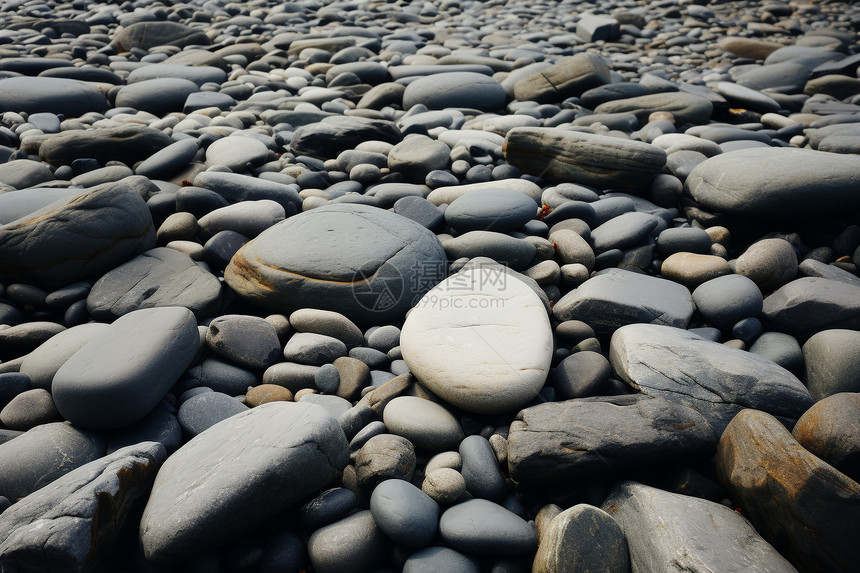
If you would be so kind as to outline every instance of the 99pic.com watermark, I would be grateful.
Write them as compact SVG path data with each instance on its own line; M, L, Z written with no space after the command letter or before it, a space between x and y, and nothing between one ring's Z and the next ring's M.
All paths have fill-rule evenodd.
M418 262L403 270L388 262L384 262L374 273L357 273L352 283L352 294L356 302L365 309L376 312L387 312L399 308L405 310L414 306L434 305L439 308L478 309L501 308L505 300L490 293L504 291L509 277L505 269L497 265L472 265L467 269L449 276L447 262ZM470 293L485 293L474 296L459 296Z

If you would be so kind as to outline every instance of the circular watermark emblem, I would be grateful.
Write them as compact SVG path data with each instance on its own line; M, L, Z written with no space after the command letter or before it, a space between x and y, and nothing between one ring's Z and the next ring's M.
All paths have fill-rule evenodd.
M408 284L399 269L386 260L374 273L360 271L356 272L351 283L351 290L354 300L364 309L373 312L387 312L398 306L406 293Z

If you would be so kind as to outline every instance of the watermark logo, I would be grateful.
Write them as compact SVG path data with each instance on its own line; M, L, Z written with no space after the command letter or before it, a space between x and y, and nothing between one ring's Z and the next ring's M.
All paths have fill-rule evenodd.
M407 285L401 272L396 266L387 261L374 272L368 274L360 270L354 275L351 285L351 290L354 300L364 309L373 312L387 312L398 306L404 295Z

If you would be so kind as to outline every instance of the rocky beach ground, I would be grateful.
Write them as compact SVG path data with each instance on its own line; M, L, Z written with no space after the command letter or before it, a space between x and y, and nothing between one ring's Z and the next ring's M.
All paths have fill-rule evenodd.
M550 1L254 1L123 2L9 0L0 14L0 572L586 572L852 572L860 561L860 81L860 7L849 2L648 0Z

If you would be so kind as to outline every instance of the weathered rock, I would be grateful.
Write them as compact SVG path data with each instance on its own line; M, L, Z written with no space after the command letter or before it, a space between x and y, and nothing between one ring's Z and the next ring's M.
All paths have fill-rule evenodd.
M178 22L162 21L154 22L137 22L121 29L113 38L113 42L120 50L127 51L134 47L146 50L156 46L167 45L182 47L190 45L210 45L211 41L204 31L192 28Z
M407 218L369 206L340 204L320 208L289 218L265 231L238 251L225 271L225 281L244 298L256 305L278 312L290 312L299 308L318 308L339 312L360 323L378 323L399 317L442 277L446 260L445 253L435 236L425 228Z
M860 332L855 330L837 329L821 330L808 339L802 348L805 368L804 378L811 395L817 400L842 392L860 392Z
M805 571L851 572L860 556L860 549L851 528L846 528L845 523L855 523L860 517L860 485L804 449L778 420L766 413L754 410L744 410L733 419L721 437L716 458L716 468L719 479L742 509L744 514L764 537Z
M338 424L317 406L274 401L230 418L212 427L187 443L169 458L159 472L140 524L140 538L145 556L153 563L180 564L202 551L213 548L235 536L249 531L298 501L324 488L348 464L348 444Z
M103 93L96 88L83 82L64 78L32 77L8 77L0 80L0 108L19 112L34 113L43 112L60 113L69 117L78 117L88 112L102 113L108 109L109 105Z
M860 329L860 287L833 280L813 277L805 277L791 281L764 299L762 313L765 323L773 325L774 329L804 338L822 330L831 329Z
M630 570L630 558L625 534L613 518L605 512L595 507L584 504L579 504L560 513L551 520L546 531L541 531L539 547L532 568L532 573L583 573L595 570L602 570L622 573Z
M812 405L813 400L805 386L787 370L759 356L710 341L684 330L659 325L631 325L617 329L610 342L610 360L617 375L634 388L646 394L660 396L670 401L690 406L704 415L719 436L732 418L745 407L767 411L791 424Z
M172 139L163 132L149 127L131 124L121 126L84 130L68 130L52 136L41 144L38 154L41 159L57 166L71 164L75 159L88 158L94 159L103 165L109 161L120 161L130 166L138 161L145 160L158 151L173 143Z
M149 210L136 189L137 182L124 181L106 184L59 200L0 227L0 275L14 280L50 288L57 288L107 271L155 245L155 230Z
M716 447L717 438L709 423L694 409L663 399L640 395L583 398L539 405L522 410L511 425L508 440L508 462L512 479L526 486L565 482L574 479L640 467L645 465L710 455Z
M143 442L122 449L77 468L26 497L0 515L0 527L4 532L4 539L0 544L0 567L13 571L40 571L50 570L75 572L92 571L99 567L116 566L109 559L121 559L119 543L130 528L136 527L139 514L148 495L157 470L167 456L163 445L153 442Z
M789 562L764 540L742 516L723 505L695 497L669 492L626 480L616 487L603 504L603 509L609 513L624 532L629 546L631 563L634 571L667 571L674 570L701 571L752 571L766 573L794 573L794 569Z
M684 286L662 279L618 269L610 269L589 279L578 288L563 296L553 307L554 317L561 321L576 318L585 322L600 334L610 334L620 327L635 323L647 323L685 328L695 310L689 290Z
M109 321L135 310L168 306L184 306L201 318L209 317L216 312L220 297L221 285L217 278L186 255L173 249L159 247L148 251L107 273L94 284L87 298L87 309L93 317Z
M408 84L403 94L403 108L409 109L416 105L421 104L432 110L438 110L450 108L464 108L485 111L496 111L505 107L507 97L503 87L495 79L483 74L465 71L438 73L418 79Z
M633 113L642 125L646 124L651 113L663 111L672 113L677 123L703 124L708 122L713 112L713 103L704 97L686 92L666 92L645 95L624 99L608 101L599 105L594 109L595 113Z
M860 435L853 430L860 424L860 393L841 392L827 397L817 402L799 419L792 432L795 439L807 450L854 480L860 479Z
M581 132L565 131L552 128L537 128L521 127L512 129L507 133L503 149L507 162L530 174L557 181L573 182L600 188L620 188L643 187L649 184L665 165L667 156L664 150L642 142Z
M338 116L332 116L320 122L297 128L290 142L291 149L297 155L301 154L324 159L334 159L344 150L353 149L359 144L365 141L380 141L395 144L401 140L401 134L393 123L381 120L370 120L358 117Z
M610 79L610 70L603 58L595 54L589 53L581 53L573 56L561 59L552 66L520 80L514 85L514 94L516 99L520 101L535 101L541 103L557 102L573 96L580 96L587 90L609 83Z

